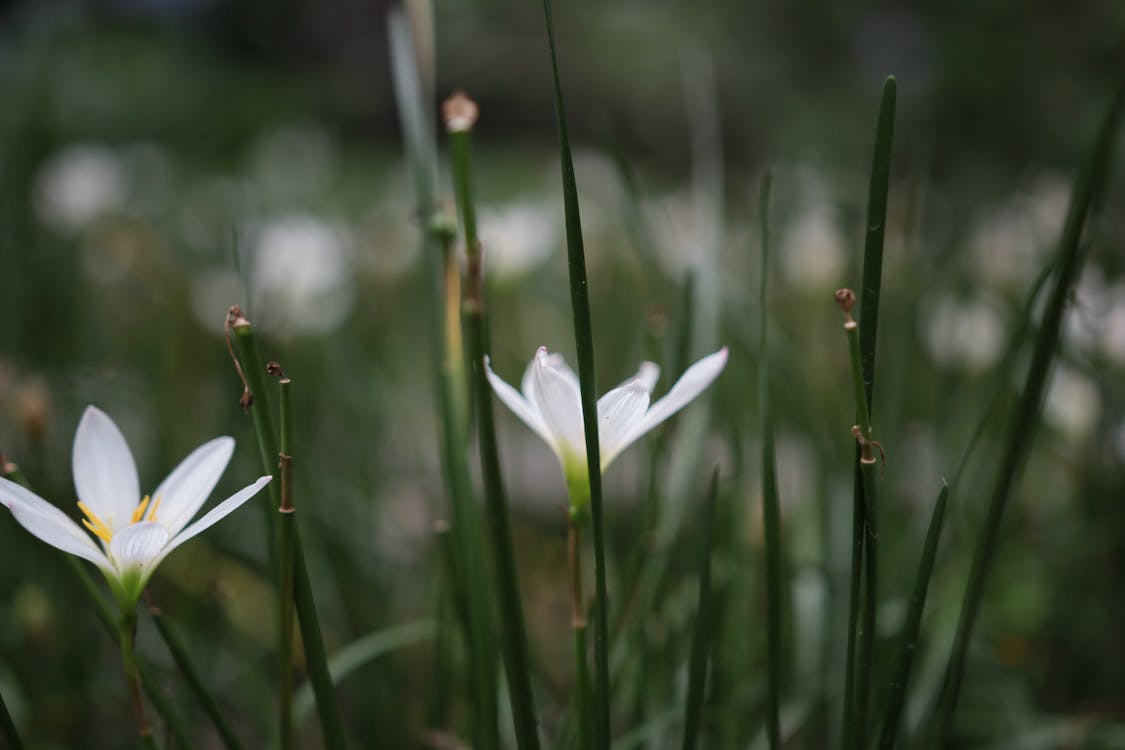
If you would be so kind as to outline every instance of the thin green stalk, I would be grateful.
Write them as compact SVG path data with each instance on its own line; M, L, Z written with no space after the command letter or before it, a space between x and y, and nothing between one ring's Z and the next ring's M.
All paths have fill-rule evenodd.
M934 747L944 747L957 705L972 633L983 595L986 581L997 546L1003 514L1038 424L1043 395L1051 364L1060 345L1061 325L1069 294L1078 277L1085 255L1082 251L1082 235L1087 220L1103 188L1112 163L1112 151L1125 100L1125 79L1119 84L1102 122L1096 141L1089 152L1075 183L1059 243L1056 277L1039 330L1021 397L1002 448L998 471L991 490L988 511L973 558L951 655L945 676L934 738Z
M295 509L293 501L291 380L276 362L270 362L267 368L270 373L279 377L280 449L278 455L278 468L280 476L279 535L278 543L279 561L279 619L280 623L279 654L279 728L279 745L284 750L293 749L293 656L294 622L293 613Z
M66 562L94 610L96 616L108 634L115 639L120 639L118 618L115 612L100 591L98 585L83 566L82 562L70 555L65 555ZM162 691L143 664L137 663L138 675L144 691L176 740L178 747L188 750L193 746L186 727L164 695ZM23 473L16 464L0 460L0 472L6 478L31 490L30 484Z
M768 249L768 212L771 175L768 170L762 181L760 197L761 245L759 337L759 409L761 422L762 452L762 509L766 559L767 619L768 706L766 723L770 747L775 750L780 747L780 713L782 632L782 589L780 507L778 487L770 386L767 309Z
M309 678L314 690L323 739L327 750L340 750L346 747L346 739L327 664L327 657L316 609L315 598L308 572L299 530L294 522L293 537L294 606L298 618ZM252 326L237 307L232 307L228 319L228 326L234 332L240 354L235 363L244 380L244 407L252 416L259 445L263 471L276 477L278 446L264 386L265 369L257 358L257 347ZM268 488L274 509L282 505L280 482L270 482ZM271 561L277 561L276 540L271 538ZM268 515L271 533L275 527L272 510ZM245 393L252 394L246 405Z
M574 642L574 713L576 721L577 747L581 750L591 750L593 739L593 729L590 711L590 686L587 662L586 634L588 625L585 600L582 592L580 519L576 513L569 513L568 518L568 565L571 600L571 623Z
M594 719L596 748L608 750L611 735L608 651L608 597L606 581L605 537L602 508L602 491L592 327L582 233L577 191L558 66L550 0L543 0L554 89L560 151L570 286L587 457L590 504L595 562L594 641L595 664Z
M416 209L421 224L422 294L429 336L437 402L442 427L440 447L442 467L452 513L450 538L452 595L460 614L468 650L468 676L472 682L471 699L475 706L473 728L475 746L490 747L498 745L497 701L498 681L492 631L491 603L479 516L473 493L467 452L468 424L463 350L460 335L460 293L457 261L452 251L453 232L447 221L438 220L434 195L437 149L431 125L429 88L421 79L410 23L400 10L388 13L388 34L395 96L415 191Z
M124 670L131 697L137 727L139 746L148 750L157 750L151 727L145 714L142 694L135 651L135 640L137 625L136 609L121 613L118 626L119 642Z
M702 716L709 656L713 630L711 578L711 560L717 498L718 466L713 469L704 509L704 534L700 560L697 617L692 642L689 666L689 677L685 711L684 733L682 744L683 750L694 750L697 743Z
M949 486L944 483L932 512L906 619L904 623L895 667L890 683L890 689L879 746L881 750L893 750L895 745L914 657L917 649L918 636L944 518L944 514L949 493Z
M205 685L201 676L191 660L186 648L174 629L164 616L162 610L153 601L147 591L145 600L146 610L173 658L178 668L184 676L190 688L214 726L228 750L240 750L241 745L229 724L224 717L217 702Z
M2 695L0 695L0 735L7 747L9 747L13 750L21 750L24 746L21 740L13 719L3 699Z
M470 383L476 407L482 478L501 616L502 635L500 639L518 748L538 750L539 744L535 704L531 686L526 629L519 592L519 582L495 428L491 388L482 369L488 356L483 269L483 250L478 236L472 185L471 152L471 131L477 116L477 106L465 94L456 94L446 101L442 111L450 134L453 174L464 234L467 272L462 309L471 373ZM451 258L450 266L456 268L456 262Z
M857 445L853 500L853 539L848 638L842 741L845 750L854 746L863 750L866 736L867 695L869 690L871 649L874 632L878 577L874 495L875 485L873 466L866 469L863 453L863 444ZM858 336L858 372L853 373L857 395L857 418L864 438L870 442L870 426L882 264L897 91L896 79L892 76L886 79L881 98L874 145L868 198L860 307L860 316L864 324ZM866 563L867 568L864 598L863 631L857 634L861 570ZM863 391L863 409L859 408L859 390ZM868 429L863 433L864 419Z

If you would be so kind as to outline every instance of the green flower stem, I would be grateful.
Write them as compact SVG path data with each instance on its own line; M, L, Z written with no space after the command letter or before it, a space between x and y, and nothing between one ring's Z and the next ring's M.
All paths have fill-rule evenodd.
M859 446L863 517L864 583L862 625L859 630L855 672L854 701L852 705L852 730L854 737L853 746L859 750L866 748L868 702L872 675L872 659L876 624L878 567L877 558L878 542L877 519L877 461L875 457L869 406L863 380L858 326L850 315L850 302L840 301L847 317L844 327L848 339L857 415L860 423L854 430ZM842 290L837 298L849 296L854 303L854 295L848 290Z
M293 562L293 595L309 677L315 695L324 744L328 750L340 750L346 747L345 735L327 663L327 657L316 609L315 598L308 572L299 530L294 521L292 532ZM253 420L258 440L263 471L276 477L278 446L270 415L264 380L265 370L257 356L257 347L251 322L235 307L230 310L228 322L238 344L240 358L235 360L244 378L244 386L251 395L250 403L245 405ZM271 562L277 561L277 541L271 537L275 527L273 509L267 514L270 533ZM275 509L282 505L280 482L270 482L268 487Z
M857 417L862 438L858 440L853 496L853 541L842 745L847 750L857 739L856 750L865 750L867 697L871 675L869 671L877 602L877 562L874 461L871 452L870 424L882 266L897 93L896 79L891 75L884 83L877 122L869 186L860 306L860 312L864 325L858 336L858 369L856 365L857 352L853 349L853 380L863 384L856 387ZM871 639L859 646L860 656L857 663L856 651L860 581L865 556L867 566L863 639ZM863 390L862 409L858 391Z
M119 641L125 674L131 697L138 732L139 746L146 749L156 750L156 745L151 726L146 718L135 650L135 638L137 627L137 617L135 609L122 612L119 622Z
M571 601L571 620L574 642L574 705L577 741L575 746L581 750L588 750L592 747L593 737L593 730L590 712L589 680L586 643L587 621L585 601L583 595L581 567L581 515L572 507L568 517L568 565Z
M145 608L178 668L185 678L190 688L208 716L220 736L225 747L229 750L240 750L242 746L222 713L217 702L206 687L201 676L191 660L186 648L174 629L164 616L162 611L152 600L152 598L146 590Z
M769 697L766 723L770 749L775 750L780 747L780 713L782 633L782 588L780 503L779 498L769 378L770 374L768 347L767 299L768 261L768 211L771 175L768 171L762 181L760 198L761 242L760 295L759 409L761 421L762 451L762 507L766 560L767 612L767 656Z
M918 637L929 584L932 573L950 487L944 483L932 513L906 618L903 628L896 663L890 684L890 691L879 744L880 750L894 750L914 657L917 649Z
M602 750L609 748L611 738L608 624L608 598L606 574L605 535L603 521L602 490L592 327L579 205L558 65L550 0L543 0L554 88L561 163L570 286L588 470L595 567L594 635L595 647L595 704L594 719L596 747Z
M453 174L464 234L467 272L462 311L472 372L470 384L475 401L483 485L503 631L500 639L518 748L537 750L539 743L535 704L531 686L526 629L519 593L519 585L506 495L502 474L495 428L491 388L483 371L484 361L488 354L483 272L483 252L476 230L476 219L471 176L471 129L477 114L476 104L462 94L455 94L444 105L445 120L450 133ZM449 253L450 265L456 269L456 262ZM583 654L585 627L583 623L582 632Z
M279 616L280 620L279 657L279 744L282 750L291 750L293 746L293 659L294 624L293 612L295 507L293 503L291 382L279 365L271 361L268 372L279 376L280 449L278 455L278 465L280 477L279 534L278 546L279 558Z
M1119 83L1096 138L1076 179L1059 243L1056 277L1045 309L1022 393L1003 446L998 471L991 490L988 511L973 558L953 646L943 685L933 743L933 747L944 747L957 705L972 633L983 596L985 584L995 552L1004 511L1031 443L1039 418L1043 395L1051 364L1059 347L1063 317L1071 290L1076 282L1084 259L1082 236L1088 218L1101 193L1113 161L1112 150L1125 102L1125 84L1125 79Z
M96 582L89 574L80 560L70 555L66 555L65 559L71 571L94 610L96 616L109 635L116 639L120 638L118 617L100 591ZM185 726L143 664L137 663L137 669L142 688L176 740L178 747L190 750L192 743ZM0 474L7 478L31 490L30 484L23 473L16 464L0 460Z
M458 321L459 305L448 306L449 297L459 286L452 230L435 219L434 187L438 152L430 116L432 82L421 75L411 24L400 9L388 13L388 32L395 97L415 192L416 210L424 230L420 233L422 257L421 292L431 344L430 352L441 425L440 456L452 513L448 543L451 592L468 647L467 671L472 687L474 746L493 747L498 745L497 678L491 614L480 522L473 492L466 445L468 436L465 377ZM444 276L445 297L438 286Z
M685 724L682 745L683 750L694 750L697 744L704 700L708 662L708 652L712 645L713 625L711 579L711 561L717 500L718 466L713 469L704 510L704 539L701 547L697 619L692 641L685 715Z

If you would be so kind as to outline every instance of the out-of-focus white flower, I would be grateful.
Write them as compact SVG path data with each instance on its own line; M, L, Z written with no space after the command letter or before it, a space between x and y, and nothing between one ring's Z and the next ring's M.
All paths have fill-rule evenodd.
M784 234L778 256L780 267L784 278L792 286L803 291L814 292L834 288L843 274L846 261L845 241L842 232L827 207L819 207L808 211L797 218Z
M1018 193L993 212L979 220L970 236L968 248L973 265L985 282L998 287L1020 290L1037 274L1047 260L1047 253L1059 236L1069 200L1069 187L1066 180L1057 175L1048 174L1038 177L1026 192Z
M527 368L521 382L522 393L497 376L486 359L487 376L498 397L554 450L561 464L574 507L581 506L588 497L588 470L579 381L560 354L550 354L545 347L540 347ZM659 375L659 367L653 362L643 362L635 376L598 399L598 435L602 472L627 447L699 396L720 374L727 361L728 351L725 347L690 366L664 397L650 405L651 394Z
M1072 440L1080 439L1094 428L1101 411L1101 399L1096 386L1090 379L1071 368L1060 365L1053 371L1044 406L1044 416L1046 421Z
M259 230L254 243L250 277L256 316L270 320L282 333L305 334L323 333L337 328L354 303L355 289L350 240L345 229L309 215L289 215L267 221Z
M1108 294L1109 304L1102 325L1101 345L1104 353L1118 365L1125 366L1125 284L1116 284Z
M63 234L75 234L100 215L121 208L127 201L128 183L126 171L118 154L108 147L90 144L80 144L67 147L52 156L41 168L36 178L33 197L36 214L47 226Z
M981 300L957 300L950 298L943 298L927 307L929 312L922 320L923 329L922 336L933 359L940 364L960 367L970 371L981 371L995 363L1001 353L1006 325L1003 315L993 306Z
M265 476L226 499L193 524L188 525L210 495L234 451L234 439L225 436L207 442L188 455L156 489L152 497L140 495L137 471L131 452L117 426L105 413L90 405L82 415L75 437L73 452L73 474L84 526L100 541L96 542L62 511L20 485L0 477L0 499L20 524L45 543L94 563L103 572L123 612L132 609L156 567L172 550L221 520L254 496L272 477Z
M542 265L554 249L560 236L558 212L543 205L516 203L501 208L481 209L479 234L485 249L485 272L497 278L519 277Z

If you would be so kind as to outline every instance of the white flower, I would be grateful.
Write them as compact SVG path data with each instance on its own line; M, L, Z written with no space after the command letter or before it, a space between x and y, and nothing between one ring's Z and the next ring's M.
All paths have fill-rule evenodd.
M550 354L545 347L540 347L526 370L521 383L522 394L494 374L486 357L487 375L498 397L522 420L546 441L558 456L573 495L575 482L584 486L587 480L587 464L579 381L560 354ZM635 376L602 396L597 402L599 447L602 471L627 447L695 399L714 381L726 364L728 353L726 347L694 363L661 399L650 405L650 397L661 370L654 362L643 362Z
M140 496L138 475L133 457L119 429L105 413L90 405L82 416L76 432L73 451L73 471L83 525L97 538L98 542L59 509L18 484L0 477L0 502L7 506L17 521L39 539L59 549L92 562L102 570L123 610L133 606L155 568L171 551L225 517L255 495L272 477L264 476L216 506L195 523L187 525L207 499L230 460L235 444L231 437L217 437L194 450L158 486L152 496Z

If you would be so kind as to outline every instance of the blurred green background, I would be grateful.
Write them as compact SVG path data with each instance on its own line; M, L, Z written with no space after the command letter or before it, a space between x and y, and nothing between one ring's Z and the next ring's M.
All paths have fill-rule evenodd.
M931 593L906 728L914 729L941 676L1003 423L1027 357L997 370L1022 303L1057 241L1075 168L1121 69L1107 54L1125 21L1120 2L762 3L579 0L554 9L586 232L600 389L627 378L643 357L674 363L685 325L684 279L701 273L732 361L713 391L711 426L690 480L659 595L620 635L641 666L624 668L614 716L620 730L648 726L650 747L675 746L695 601L696 513L709 464L721 465L724 538L714 558L725 604L706 719L710 747L747 747L759 737L764 701L764 628L756 399L757 184L767 166L774 174L771 334L788 579L786 718L794 748L831 746L841 677L848 556L853 406L834 288L857 283L872 135L880 88L887 73L900 82L874 420L886 453L880 648L891 654L931 505L978 421L998 407L953 501ZM222 336L227 307L240 303L256 326L264 357L280 360L295 382L298 506L330 652L373 630L433 617L444 585L432 525L448 516L440 477L433 382L419 293L418 225L390 82L384 3L205 0L2 3L0 30L0 448L52 502L71 509L70 441L82 407L96 403L122 426L149 490L191 449L219 433L236 436L240 448L217 493L257 477L256 446ZM1116 168L1088 236L1091 258L1075 293L1036 443L1011 506L976 636L955 736L962 747L1125 747L1125 504L1125 235L1123 170ZM495 1L435 3L437 96L464 87L481 105L475 166L488 264L494 368L514 382L539 344L573 355L552 98L541 5ZM32 748L123 747L133 732L116 650L84 606L56 553L2 515L0 530L0 689ZM246 509L171 557L151 585L251 748L271 736L274 624L260 513ZM544 728L549 737L566 724L570 680L562 481L552 454L506 412L499 419ZM366 665L339 687L356 747L419 747L425 729L462 731L465 683L438 679L433 644L425 641ZM633 448L607 476L611 595L621 602L634 560L652 543L645 502L650 464L667 460L650 443ZM141 647L207 748L218 744L153 633L142 624ZM318 746L313 719L303 724L302 746ZM710 350L697 335L692 358ZM659 391L680 374L666 369Z

